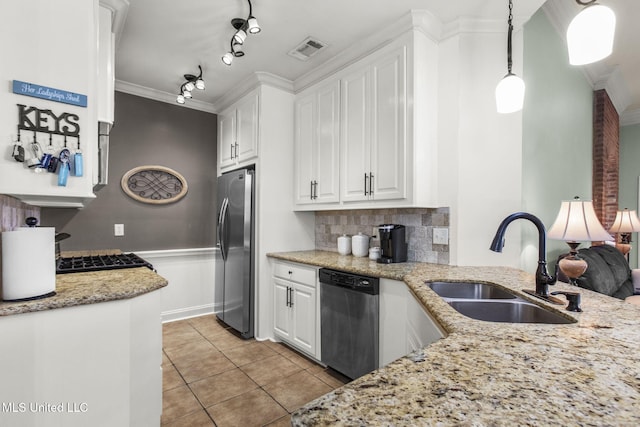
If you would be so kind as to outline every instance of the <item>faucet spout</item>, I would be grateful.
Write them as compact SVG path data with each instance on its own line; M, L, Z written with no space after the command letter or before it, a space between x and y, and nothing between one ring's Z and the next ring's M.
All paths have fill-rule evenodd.
M530 221L537 227L539 239L538 247L539 251L538 260L538 265L535 276L535 285L536 283L535 295L544 299L551 299L548 286L555 283L555 277L550 276L547 269L546 254L546 230L541 220L532 214L524 212L517 212L510 215L503 220L499 226L489 249L495 252L502 252L506 230L510 223L518 219L525 219Z

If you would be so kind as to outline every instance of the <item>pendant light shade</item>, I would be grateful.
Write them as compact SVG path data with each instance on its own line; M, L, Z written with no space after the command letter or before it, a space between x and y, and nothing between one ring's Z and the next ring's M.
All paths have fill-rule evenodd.
M508 30L507 47L507 74L498 84L495 91L497 112L504 114L522 110L525 90L525 84L523 80L512 72L512 38L513 26L512 22L513 18L512 12L513 6L512 0L509 0Z
M611 54L613 46L616 22L616 18L614 13L610 8L596 3L592 3L586 7L573 18L567 30L567 40L570 64L575 65L583 65L595 62L605 58Z
M521 110L523 106L525 90L525 83L521 78L514 74L510 73L505 76L498 84L495 91L497 112L504 114L515 112Z

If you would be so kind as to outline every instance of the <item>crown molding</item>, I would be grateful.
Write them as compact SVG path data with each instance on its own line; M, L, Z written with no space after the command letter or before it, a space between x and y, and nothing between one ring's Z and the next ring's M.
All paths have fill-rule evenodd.
M271 73L265 72L255 72L246 79L241 82L229 91L217 99L214 106L217 111L221 111L223 110L250 91L261 85L270 86L287 92L294 93L294 89L293 82L289 80Z
M343 69L405 33L415 30L422 33L435 42L441 40L442 24L431 12L424 10L412 10L392 24L375 32L335 55L331 58L294 81L294 89L296 93Z
M634 109L636 110L626 111L620 116L620 126L625 126L640 125L640 109Z
M129 0L100 0L99 5L108 9L112 11L112 31L115 35L115 40L116 46L120 39L124 26L129 7L130 5Z
M174 94L165 92L126 82L119 80L115 80L115 90L121 92L130 94L154 100L192 109L212 113L216 113L218 112L213 104L201 101L191 98L181 105L176 103L176 95Z

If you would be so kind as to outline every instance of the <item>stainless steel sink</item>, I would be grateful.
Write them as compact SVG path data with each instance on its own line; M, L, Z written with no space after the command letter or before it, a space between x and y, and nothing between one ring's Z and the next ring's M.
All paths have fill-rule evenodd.
M520 299L512 300L449 300L448 303L455 309L462 314L473 319L493 322L526 323L563 324L568 324L577 322L552 311Z
M437 281L433 282L427 282L428 286L441 297L446 298L471 299L516 299L517 295L501 288L487 283L461 282L452 282Z

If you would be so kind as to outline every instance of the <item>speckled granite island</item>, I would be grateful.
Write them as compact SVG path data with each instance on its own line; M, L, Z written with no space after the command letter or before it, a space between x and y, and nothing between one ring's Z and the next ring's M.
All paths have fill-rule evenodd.
M517 269L502 267L461 267L420 263L382 265L360 258L319 251L269 254L274 258L404 281L416 297L447 332L446 337L309 403L293 414L291 423L296 426L331 425L432 426L636 426L640 425L640 307L583 289L578 289L582 296L582 313L570 312L524 294L521 290L534 288L534 276ZM563 325L497 323L474 320L460 314L423 283L428 280L473 281L489 282L516 291L521 297L575 319L575 323ZM553 290L577 290L559 282Z
M167 281L149 269L144 267L86 273L56 275L56 296L25 302L0 302L0 335L2 339L0 358L2 381L0 388L0 425L25 426L39 425L94 426L126 426L159 425L162 406L161 339L161 294L155 291L167 286Z

